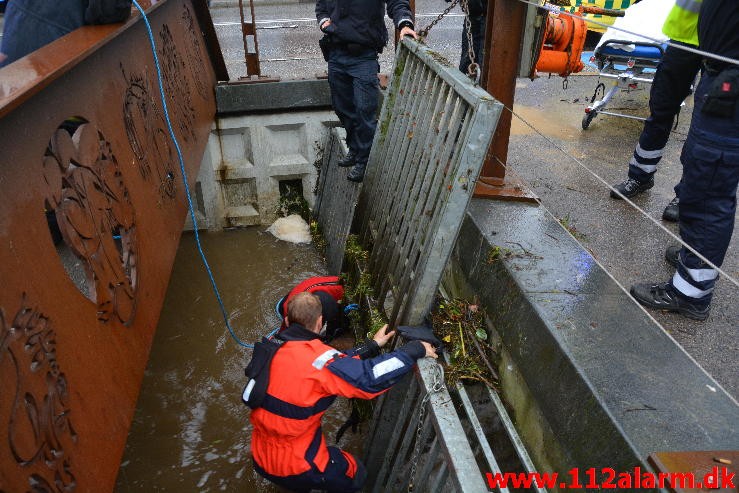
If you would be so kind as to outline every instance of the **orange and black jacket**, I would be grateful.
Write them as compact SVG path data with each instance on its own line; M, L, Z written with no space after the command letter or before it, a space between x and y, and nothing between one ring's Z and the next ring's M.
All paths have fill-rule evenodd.
M285 341L275 355L270 366L267 393L260 408L252 410L250 418L253 428L251 447L254 461L268 474L285 477L300 474L314 468L321 472L325 471L329 457L325 440L321 430L321 417L338 396L370 399L387 390L413 368L417 359L424 356L426 349L416 340L395 351L374 357L367 357L379 352L375 341L369 341L370 351L365 347L342 353L322 342L318 335L297 324L293 324L276 336ZM357 464L350 455L346 454L352 468Z

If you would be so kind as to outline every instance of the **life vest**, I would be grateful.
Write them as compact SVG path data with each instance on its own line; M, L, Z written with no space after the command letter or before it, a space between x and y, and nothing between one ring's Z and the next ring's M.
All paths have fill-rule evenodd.
M250 420L253 427L251 449L255 462L269 474L284 477L303 473L314 467L323 473L330 458L321 428L321 417L334 401L336 395L369 399L379 394L362 390L324 368L326 363L342 353L316 339L304 341L289 341L284 343L272 360L267 394L260 407L251 411Z
M692 45L697 47L699 43L698 34L698 18L702 0L676 0L675 4L672 8L663 26L662 31L666 35L672 40Z
M318 276L304 280L294 287L277 305L277 310L283 319L287 313L287 307L290 300L299 293L304 292L308 292L313 293L317 291L323 291L329 294L338 302L344 297L344 289L342 280L337 276ZM280 330L285 330L284 320Z

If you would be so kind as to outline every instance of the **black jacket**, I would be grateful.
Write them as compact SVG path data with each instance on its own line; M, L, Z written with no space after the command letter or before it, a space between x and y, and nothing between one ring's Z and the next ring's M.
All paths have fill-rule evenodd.
M386 4L387 15L393 20L397 29L407 25L413 28L413 17L408 0L345 0L317 0L315 12L319 27L329 18L332 23L323 31L330 35L332 43L341 44L358 44L381 52L389 40L387 29L384 23L384 5Z

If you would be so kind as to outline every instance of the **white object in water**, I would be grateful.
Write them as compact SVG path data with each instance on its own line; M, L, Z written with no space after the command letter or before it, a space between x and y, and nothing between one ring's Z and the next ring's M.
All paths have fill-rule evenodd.
M311 243L312 240L310 232L310 227L300 215L294 214L286 217L277 219L267 230L277 238L281 240L293 243Z

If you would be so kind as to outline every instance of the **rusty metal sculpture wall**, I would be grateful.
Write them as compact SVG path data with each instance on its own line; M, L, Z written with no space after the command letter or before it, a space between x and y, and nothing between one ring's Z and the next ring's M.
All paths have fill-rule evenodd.
M0 70L0 492L112 491L187 208L177 158L167 134L149 43L142 20L136 16L124 25L85 27ZM214 83L227 77L205 2L192 0L166 0L148 9L163 67L169 107L191 182L195 179L215 113Z

